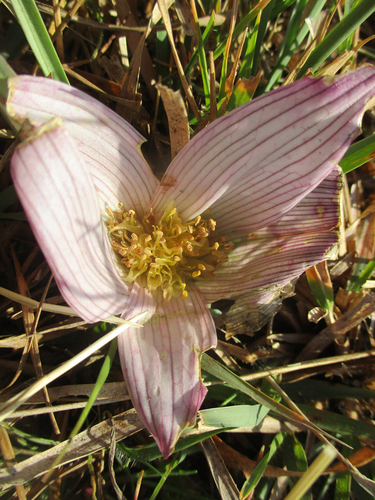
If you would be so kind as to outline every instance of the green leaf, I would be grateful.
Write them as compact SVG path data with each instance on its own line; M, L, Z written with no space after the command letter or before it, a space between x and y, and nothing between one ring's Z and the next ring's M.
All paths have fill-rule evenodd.
M235 85L234 89L229 99L227 107L227 112L228 112L250 101L255 93L257 86L259 82L260 72L258 77L253 77L249 79L243 78L237 81Z
M269 410L263 405L236 405L238 406L223 407L208 409L200 412L202 422L207 426L232 428L256 426L256 425L260 424L267 414Z
M69 82L64 71L45 26L34 0L11 0L11 4L18 20L24 32L30 46L45 76L52 75L53 79L68 83Z
M345 174L359 167L368 161L375 157L375 134L370 136L351 145L343 158L339 164Z

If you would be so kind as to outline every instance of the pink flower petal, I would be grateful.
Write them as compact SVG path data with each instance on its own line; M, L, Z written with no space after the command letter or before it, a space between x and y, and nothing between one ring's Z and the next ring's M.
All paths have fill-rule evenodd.
M118 339L119 351L123 372L134 406L143 422L153 435L165 459L172 453L177 439L185 427L193 423L197 412L206 393L200 374L200 360L202 352L216 345L216 330L210 313L198 289L192 286L186 299L174 298L167 302L162 298L162 293L150 293L135 283L128 305L128 309L122 318L127 319L139 312L148 311L150 319L141 329L128 328Z
M366 67L345 75L329 85L326 79L304 79L264 95L226 115L212 124L194 138L171 163L151 203L154 210L161 210L169 200L173 200L179 212L186 221L210 208L210 216L217 221L220 233L242 237L249 232L274 223L290 210L305 196L314 189L341 159L357 131L365 104L375 93L375 67Z
M276 223L260 230L240 242L229 255L229 259L215 274L216 278L206 282L197 280L198 286L208 303L225 298L234 297L241 293L251 294L253 302L263 295L269 295L303 273L310 266L328 258L327 252L337 241L337 235L331 230L339 224L339 191L341 187L341 176L340 169L335 168L317 188L303 199L304 200Z
M310 193L295 207L282 218L274 224L266 227L256 232L257 236L267 236L271 237L284 236L301 233L309 233L329 231L336 227L339 222L340 212L340 195L342 188L342 173L341 168L335 167L329 175Z
M9 95L7 103L7 109L10 115L22 123L26 118L38 125L46 122L56 116L61 117L67 130L75 139L88 167L103 208L105 204L115 209L120 201L128 209L132 208L141 215L147 206L158 184L141 154L140 147L144 139L134 128L106 106L82 92L63 83L41 77L25 76L17 76L9 80Z
M231 252L228 262L215 272L216 278L209 281L196 282L208 303L225 298L235 297L243 292L257 290L261 293L264 288L268 290L277 289L282 287L296 277L300 276L306 269L317 263L327 259L327 249L337 242L337 236L332 233L308 235L304 234L287 237L271 238L254 237L251 241L241 244Z
M11 161L11 172L14 184L36 238L50 266L62 295L68 304L86 321L93 322L105 319L124 310L129 292L127 288L120 278L113 263L114 255L102 220L95 190L80 154L76 149L74 142L64 129L61 121L55 119L44 127L38 134L31 132L29 138L16 149Z

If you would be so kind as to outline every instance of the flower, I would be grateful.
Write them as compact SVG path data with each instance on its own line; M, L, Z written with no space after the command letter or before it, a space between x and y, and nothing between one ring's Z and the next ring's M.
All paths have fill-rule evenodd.
M200 353L216 345L215 327L207 304L222 298L240 298L242 309L269 303L275 292L312 265L328 257L328 251L337 241L339 176L337 165L357 132L365 105L375 93L375 68L365 67L338 78L318 79L306 78L262 96L217 120L194 138L172 162L159 184L139 151L143 138L127 123L105 106L74 88L45 78L21 76L10 79L7 112L22 124L24 140L14 153L11 163L13 181L37 240L53 272L62 295L75 312L90 323L118 314L127 319L142 311L148 310L148 318L142 329L128 329L119 339L119 352L123 371L134 406L165 457L171 453L182 430L193 422L206 392L200 376Z

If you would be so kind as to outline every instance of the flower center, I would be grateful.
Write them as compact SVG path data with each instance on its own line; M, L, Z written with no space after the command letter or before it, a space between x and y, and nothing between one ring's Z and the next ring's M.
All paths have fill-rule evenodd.
M211 219L206 220L198 216L192 221L184 223L171 202L166 208L162 216L157 221L152 210L139 221L134 210L125 211L121 203L118 211L106 210L110 218L108 226L112 239L113 250L121 256L121 261L127 269L126 281L131 283L136 280L150 291L155 290L160 287L163 291L163 297L167 301L176 296L187 297L186 280L200 278L207 278L214 277L214 271L220 267L227 259L227 255L234 245L222 236L216 236L216 222Z

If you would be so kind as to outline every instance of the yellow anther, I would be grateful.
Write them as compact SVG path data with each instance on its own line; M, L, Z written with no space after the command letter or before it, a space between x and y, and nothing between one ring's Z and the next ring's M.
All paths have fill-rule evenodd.
M232 244L224 237L216 238L212 233L216 227L216 223L212 219L206 220L199 215L192 221L184 222L171 201L165 209L161 217L157 218L151 209L141 220L137 220L135 210L126 211L121 203L117 212L106 209L110 219L107 223L109 231L113 238L112 245L115 252L120 255L121 261L127 270L123 277L126 282L133 283L136 279L151 292L158 289L162 289L164 299L168 301L178 296L186 298L188 294L185 280L200 277L203 271L213 276L214 271L226 260L227 249L233 248Z
M110 217L114 217L114 215L112 211L109 207L106 207L106 211L107 213Z

